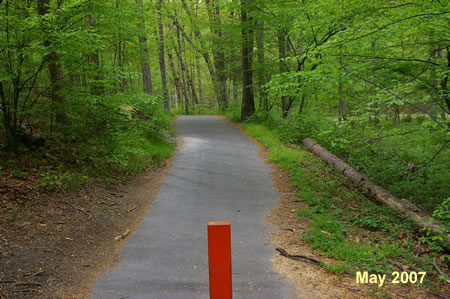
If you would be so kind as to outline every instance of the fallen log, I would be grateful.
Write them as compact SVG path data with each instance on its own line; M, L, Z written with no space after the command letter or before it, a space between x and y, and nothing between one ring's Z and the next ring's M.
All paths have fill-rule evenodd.
M430 216L424 211L422 209L403 198L401 199L397 198L387 190L373 183L365 176L315 142L315 141L309 138L303 139L303 144L312 152L318 156L330 166L338 170L356 184L364 189L369 198L384 204L401 213L408 215L411 220L423 229L430 229L435 233L440 233L442 230L442 226L437 221L429 222ZM447 235L447 240L445 240L445 248L449 247L450 235Z

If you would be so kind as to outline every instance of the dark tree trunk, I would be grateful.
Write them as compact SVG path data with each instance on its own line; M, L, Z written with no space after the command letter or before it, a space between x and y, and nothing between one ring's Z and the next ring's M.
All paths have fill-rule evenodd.
M397 104L393 104L392 108L393 110L393 125L394 127L398 127L400 123L400 110L398 105Z
M91 93L96 95L100 95L104 93L104 87L102 83L103 77L100 72L99 69L100 64L99 63L99 57L97 53L93 53L89 55L88 56L88 60L90 64L95 66L95 70L93 71L94 75L91 77L94 82L92 83L91 88ZM95 26L95 20L93 16L91 15L87 15L86 17L86 21L88 25L88 26L93 27Z
M3 84L0 80L0 94L1 104L3 115L3 119L6 136L7 141L8 145L8 149L14 152L18 152L19 138L18 134L17 129L17 122L12 118L13 114L10 108L11 108L7 100L5 92L3 86Z
M278 39L279 61L279 69L280 73L282 73L288 71L287 62L285 61L286 55L286 48L288 44L287 43L286 32L283 28L278 31ZM293 102L293 98L288 98L284 96L281 98L282 114L283 117L287 117L289 111L292 106Z
M302 114L305 106L305 94L303 94L302 97L301 102L299 108L299 114Z
M61 94L64 87L63 82L64 77L62 67L59 61L58 55L52 51L47 57L49 64L49 70L51 85L51 98L56 107L56 122L60 124L67 124L68 120L67 115L63 111L63 106L65 99L63 95ZM38 13L42 16L47 14L49 10L50 0L38 0ZM47 40L43 42L46 47L51 47L51 42Z
M158 0L157 6L158 14L158 18L159 40L159 60L161 76L162 85L164 100L164 107L166 111L169 111L170 107L169 102L170 104L169 96L168 98L167 84L166 73L165 56L164 33L163 28L162 17L162 13L161 8L163 0Z
M447 113L450 113L450 104L449 93L447 89L447 87L449 75L448 70L440 84L441 85L442 93L442 98L447 107ZM448 47L446 48L447 54L447 68L450 69L450 47Z
M142 20L140 28L140 34L139 39L140 47L141 65L143 81L144 88L144 92L148 94L152 94L152 82L150 69L149 64L149 54L146 35L145 22L146 21ZM144 11L142 0L135 0L139 10Z
M243 80L242 105L241 106L241 119L242 121L253 115L255 111L254 101L253 86L252 58L253 46L253 28L252 18L247 14L249 7L253 0L241 0L241 9L242 43L242 58Z
M264 68L265 55L264 42L264 24L261 20L260 22L256 21L255 24L257 31L256 37L257 53L258 68L257 73L257 88L259 99L259 109L267 112L268 108L267 95L263 88L263 86L267 81Z
M185 65L182 58L182 49L180 37L180 30L177 26L177 42L178 50L177 48L175 49L179 64L181 70L180 74L182 83L182 88L184 96L185 102L185 113L189 115L189 99L187 83L186 78L186 70Z
M51 92L52 102L56 104L56 115L55 122L61 124L68 124L68 118L65 112L63 106L65 102L65 97L61 94L64 87L63 82L63 76L64 78L62 67L60 63L58 62L58 58L56 53L53 52L49 54L49 69L50 77L52 85Z

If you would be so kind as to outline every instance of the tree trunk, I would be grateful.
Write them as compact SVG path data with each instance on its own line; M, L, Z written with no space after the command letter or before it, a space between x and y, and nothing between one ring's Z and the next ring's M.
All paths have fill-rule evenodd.
M303 93L301 101L299 108L299 114L302 114L305 106L305 94Z
M144 92L148 94L152 94L152 82L150 69L149 64L149 53L148 49L146 33L145 24L145 20L142 20L140 27L140 34L139 39L140 47L141 65L143 81L144 88ZM143 8L142 0L135 0L139 10L144 11L144 6Z
M194 79L194 73L193 69L194 67L190 56L189 63L188 61L187 48L186 43L184 38L182 38L182 47L184 55L184 63L186 67L186 74L185 72L187 84L189 90L192 108L194 109L195 104L199 103L197 95L195 88Z
M91 93L96 95L100 95L104 93L104 87L102 83L103 77L100 72L99 69L100 64L99 63L99 58L97 53L93 53L89 55L88 56L88 60L90 64L95 66L94 74L91 78L94 82L91 86ZM91 15L87 15L86 17L86 21L88 25L88 26L93 27L95 26L95 20L93 16Z
M379 123L379 111L378 113L379 108L378 104L376 101L373 105L374 112L373 117L373 123L376 127ZM373 56L377 56L375 54L375 42L371 42L371 49L373 53ZM376 66L377 62L374 58L372 61L372 65ZM375 82L375 77L373 77L371 82ZM373 90L374 90L373 86L372 89Z
M192 67L193 69L193 65L192 64L188 64L191 66L190 70L187 75L187 82L189 87L191 91L192 105L194 108L194 104L199 104L199 102L196 90L195 91L195 86L193 78L194 77Z
M119 74L119 79L120 91L123 92L126 90L127 84L127 79L125 75L124 77L124 68L125 54L124 56L125 50L125 41L122 41L121 34L122 29L121 26L121 20L119 15L119 19L118 22L119 24L117 32L118 32L118 54ZM120 0L116 0L116 8L119 12L120 6Z
M450 113L450 104L449 93L447 87L448 80L449 76L449 72L447 71L445 75L440 84L442 91L442 99L445 104L446 104L447 108L447 114ZM448 47L446 48L447 54L447 70L450 69L450 47Z
M338 103L338 120L341 121L345 120L346 116L345 115L345 103L343 99L343 91L342 93L343 87L343 83L341 82L339 82L338 89L338 94L339 98Z
M220 107L224 109L227 105L227 100L226 96L227 92L226 87L226 82L227 80L225 70L225 57L222 46L223 40L223 35L221 29L216 29L221 23L219 6L216 0L206 0L207 11L208 13L209 21L212 26L210 27L211 31L215 34L218 39L218 43L213 48L212 52L213 52L214 61L215 73L217 77L218 91L217 99Z
M253 115L255 111L253 89L252 55L253 49L253 28L252 18L246 14L249 8L249 4L251 4L253 0L241 0L241 7L242 45L242 58L243 80L242 105L241 106L241 119L242 121Z
M162 13L161 8L163 0L158 0L157 6L158 14L158 18L159 40L159 60L161 76L162 85L164 100L164 107L166 111L169 111L170 107L169 102L170 104L169 96L168 98L167 84L166 73L165 56L164 33L163 28L162 17Z
M0 95L4 126L8 145L8 149L15 153L18 151L18 136L16 128L18 123L12 119L14 112L10 110L12 108L7 101L6 95L3 87L3 83L4 82L0 81Z
M119 36L119 40L117 48L118 57L119 73L119 81L120 91L123 92L125 91L125 85L126 80L123 76L123 68L122 47L122 43L120 40L120 33Z
M262 86L266 83L267 79L266 78L264 67L265 56L264 41L264 21L255 21L255 26L257 30L256 38L257 52L258 69L257 70L257 90L260 101L258 110L259 109L267 112L268 108L267 95Z
M339 79L338 77L339 82L338 87L338 98L339 96L338 105L338 120L341 121L345 120L346 118L345 103L343 97L343 85L342 72L343 72L342 68L340 68ZM339 62L341 65L343 64L342 59L342 52L343 46L341 43L339 46L339 53L340 57L339 58Z
M58 55L52 51L47 57L49 64L48 68L49 70L51 85L51 98L56 107L56 122L60 124L67 124L68 120L67 115L63 111L63 107L65 100L64 96L61 93L64 87L63 82L62 83L64 77L62 67L59 61ZM38 13L42 16L47 14L49 10L50 0L38 0ZM47 40L43 42L46 47L51 47L51 42Z
M173 56L170 50L168 50L167 53L169 62L169 66L171 70L172 74L173 80L175 87L177 102L178 102L182 103L183 97L182 99L182 94L181 89L180 80L177 74L177 71L176 71L173 59Z
M180 74L182 86L185 102L185 113L189 115L189 107L188 102L189 104L188 91L186 79L186 72L185 65L183 61L181 53L182 49L180 38L180 31L178 27L177 28L177 42L178 50L176 47L175 49L181 71Z
M234 101L238 101L239 97L239 93L237 80L235 79L232 80L233 92L232 90L233 94L233 99Z
M286 36L286 32L283 28L278 31L278 39L279 61L279 69L280 73L284 73L284 72L288 71L288 68L286 60L285 62L286 54L286 48L288 45ZM290 97L288 98L284 96L282 96L281 100L282 112L282 116L283 118L287 117L289 111L292 106L294 98Z
M202 103L203 101L203 90L202 86L201 69L200 59L199 55L197 55L195 56L196 64L197 81L198 85L198 94L199 102ZM195 17L198 18L198 10L199 2L197 2L195 8ZM199 37L200 33L197 28L197 30L194 30L194 35L195 37Z
M197 78L198 86L199 102L202 103L203 101L203 92L202 85L201 70L200 59L198 55L196 55L196 64Z
M399 126L400 120L400 112L398 104L393 104L392 108L393 110L393 126L397 128Z
M215 66L210 56L204 41L200 38L201 34L198 28L194 24L194 34L197 39L199 39L200 47L197 47L193 41L186 34L181 28L176 18L173 18L174 24L177 28L181 30L181 32L186 39L192 46L197 52L201 54L205 61L210 77L212 83L215 96L220 106L221 84L218 79L216 72ZM188 15L192 17L191 11L185 8ZM182 0L183 5L186 6L184 0Z
M438 232L440 228L437 222L430 223L429 221L430 217L421 209L405 199L399 199L394 196L388 191L372 182L366 177L337 157L329 152L309 138L303 139L303 144L312 152L318 156L329 165L337 170L350 179L356 184L364 189L368 196L370 198L383 204L387 205L398 212L408 215L412 221L413 221L419 226L424 229L429 228L436 232Z

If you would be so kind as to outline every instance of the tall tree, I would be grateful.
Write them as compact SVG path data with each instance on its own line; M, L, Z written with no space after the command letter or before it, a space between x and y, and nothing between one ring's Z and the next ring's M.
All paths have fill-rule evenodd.
M170 107L169 103L170 103L169 97L167 89L166 69L165 58L165 53L164 34L162 16L162 6L163 0L158 0L157 5L158 22L159 44L159 61L161 76L162 87L163 91L164 103L164 107L166 111L169 111Z
M253 22L252 18L249 14L250 10L253 0L241 0L241 15L242 37L242 68L243 88L242 95L241 116L241 120L244 120L254 114L255 110L253 88L252 54L253 52Z
M176 96L177 102L179 102L182 106L183 100L183 95L182 95L180 79L177 71L176 70L172 53L170 47L167 51L169 66L171 70L172 74L173 82L175 86Z
M256 35L257 57L258 66L257 67L257 88L256 88L260 102L259 103L259 109L264 111L268 111L268 105L266 92L264 90L263 85L267 82L267 77L266 72L264 68L265 55L264 38L264 22L255 20Z
M104 89L103 78L100 68L100 64L99 57L98 53L94 52L95 53L90 53L88 56L88 61L90 62L91 72L92 73L91 80L93 81L91 85L91 93L96 95L100 95L104 93ZM87 25L91 28L94 28L96 24L94 16L92 14L88 14L86 17L86 21Z
M181 28L177 26L176 29L176 36L177 44L178 45L174 46L178 60L178 64L180 68L180 74L183 92L185 101L184 105L186 114L189 114L189 91L187 82L186 78L187 74L186 67L182 57L183 51L183 50L180 37L180 30Z
M225 56L223 48L223 36L222 31L220 28L221 23L220 14L220 9L219 5L218 0L206 0L207 11L209 19L211 32L215 35L215 46L212 51L213 52L215 71L217 77L218 85L218 99L219 105L223 107L223 108L227 106L227 79L225 71Z
M60 62L57 53L54 51L52 49L45 59L48 60L48 68L50 76L51 86L51 98L56 107L56 122L62 124L67 124L68 119L66 114L63 112L64 107L63 107L65 100L63 94L62 94L64 86L63 81L64 76L62 66ZM50 0L38 0L38 12L40 16L44 16L48 14L50 4ZM44 42L44 45L49 48L52 46L50 41L47 38Z
M151 73L149 65L149 53L148 49L146 33L145 24L145 20L143 19L140 26L139 42L140 44L141 65L144 90L144 92L148 94L152 94L152 84ZM135 0L139 10L144 11L142 0Z

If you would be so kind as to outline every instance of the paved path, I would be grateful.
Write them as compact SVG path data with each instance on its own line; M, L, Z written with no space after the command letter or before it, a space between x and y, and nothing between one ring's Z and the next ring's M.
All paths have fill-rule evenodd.
M208 298L207 221L231 220L233 283L233 297L270 299L293 298L294 291L291 285L282 279L274 272L270 260L275 251L269 240L269 233L272 228L267 225L264 217L274 206L278 197L277 193L271 186L270 169L258 155L258 147L237 129L225 121L211 116L181 116L175 123L175 130L183 141L182 146L175 154L172 167L166 174L158 196L137 230L126 242L121 251L121 262L116 266L107 270L97 281L92 294L92 298Z

